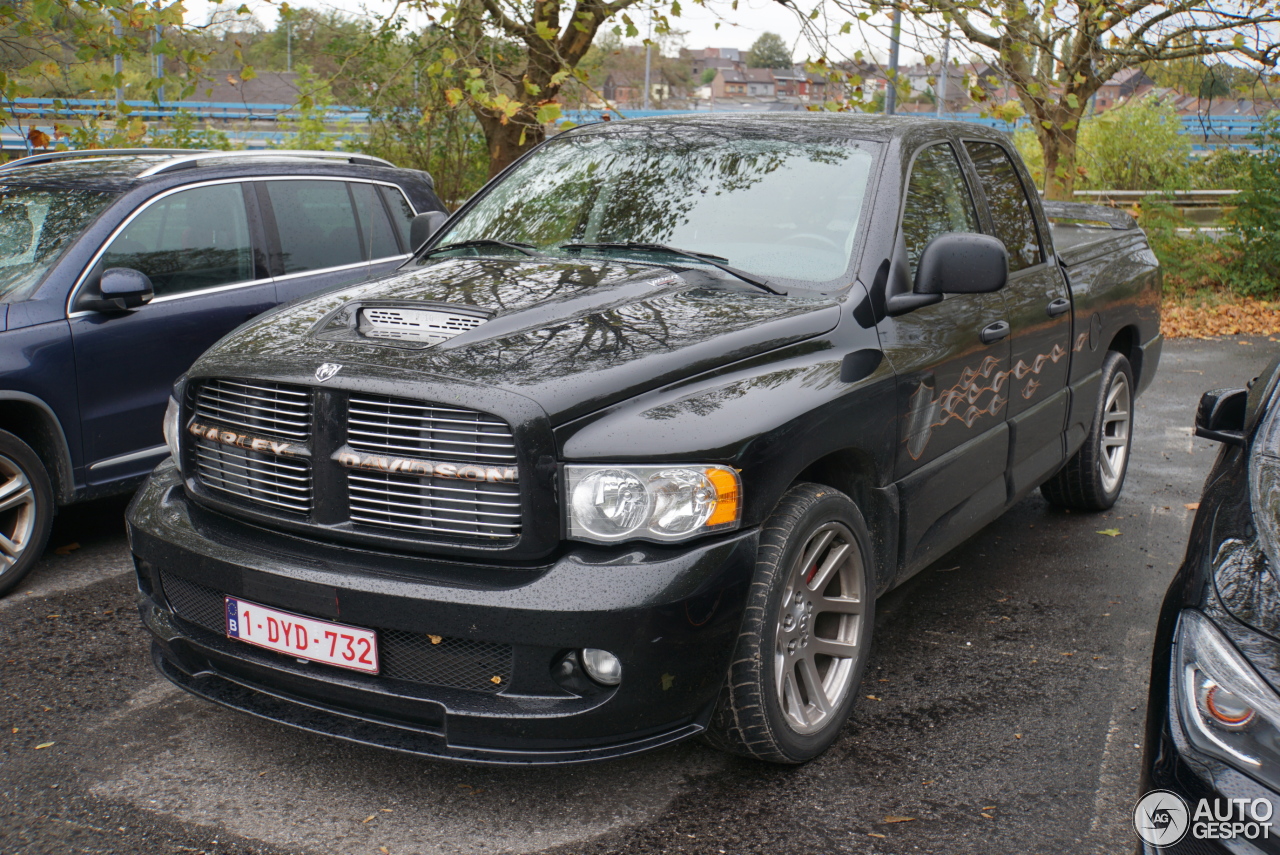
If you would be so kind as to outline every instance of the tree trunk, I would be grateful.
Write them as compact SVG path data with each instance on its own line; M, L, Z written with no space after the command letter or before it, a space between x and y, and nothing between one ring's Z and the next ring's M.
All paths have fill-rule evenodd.
M1059 116L1057 121L1052 121L1053 128L1045 129L1041 126L1037 128L1044 159L1045 185L1045 198L1051 200L1072 201L1077 170L1079 116L1072 116L1065 121ZM1062 125L1071 125L1067 129Z
M486 110L477 107L474 111L485 135L487 152L489 156L489 176L490 180L533 147L545 140L546 136L543 126L538 124L532 111L523 109L503 125L498 116Z

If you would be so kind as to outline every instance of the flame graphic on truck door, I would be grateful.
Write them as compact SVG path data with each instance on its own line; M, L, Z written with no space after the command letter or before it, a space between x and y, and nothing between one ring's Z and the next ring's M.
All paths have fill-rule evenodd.
M969 429L985 415L996 416L1009 400L1004 388L1010 377L1020 380L1029 378L1020 391L1022 398L1030 400L1042 386L1033 376L1040 373L1046 363L1056 363L1069 354L1056 343L1049 353L1037 355L1029 365L1021 359L1008 371L999 371L1000 360L993 356L986 356L976 368L966 366L956 384L936 395L931 377L921 381L911 397L904 428L907 451L913 460L919 460L923 455L935 429L954 421L961 421Z

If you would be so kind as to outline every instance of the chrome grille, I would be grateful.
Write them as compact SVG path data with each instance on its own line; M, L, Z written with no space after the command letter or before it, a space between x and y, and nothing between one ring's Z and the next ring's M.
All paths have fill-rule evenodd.
M470 410L415 402L395 398L352 396L349 407L348 442L353 448L377 452L421 457L452 462L500 465L516 465L514 440L507 424L496 417Z
M196 398L195 413L198 420L210 421L236 429L301 441L309 437L311 426L310 396L304 388L266 382L250 382L221 379L205 380Z
M350 519L359 524L453 537L506 541L517 539L522 525L519 485L445 479L390 472L354 471L348 473ZM352 396L349 403L348 444L356 450L454 463L472 463L492 467L514 467L517 463L514 439L509 426L499 418L476 411L387 397Z
M308 514L312 507L312 474L308 460L280 456L227 445L197 437L190 437L197 478L207 487L243 500L302 515ZM196 392L194 407L195 421L267 437L276 437L296 442L308 440L311 432L311 407L309 394L303 388L265 382L257 383L221 379L205 381Z

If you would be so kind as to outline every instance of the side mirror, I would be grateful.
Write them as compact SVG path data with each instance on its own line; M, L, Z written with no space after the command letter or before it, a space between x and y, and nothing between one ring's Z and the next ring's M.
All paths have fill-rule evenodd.
M1199 403L1195 419L1195 435L1229 445L1245 446L1244 432L1246 403L1248 395L1248 389L1216 389L1205 392Z
M446 212L432 211L414 216L410 226L410 237L411 251L415 252L423 246L439 229L449 216Z
M88 301L86 307L103 312L126 311L138 308L151 301L154 296L153 284L146 274L130 268L107 268L101 275L98 288L102 298Z
M923 295L955 293L992 293L1004 287L1008 276L1008 256L1002 241L990 236L970 233L947 233L933 238L925 247L918 262L913 291Z

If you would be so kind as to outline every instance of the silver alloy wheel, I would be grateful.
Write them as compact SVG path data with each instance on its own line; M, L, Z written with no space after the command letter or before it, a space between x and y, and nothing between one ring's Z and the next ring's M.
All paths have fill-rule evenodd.
M847 526L833 521L820 526L808 539L788 573L777 616L775 655L776 692L780 708L790 728L798 734L811 734L823 728L854 687L851 683L858 657L863 653L858 644L864 608L864 572L861 550Z
M33 487L24 471L10 458L0 454L0 576L16 565L30 543L36 530L36 498Z
M1129 450L1131 415L1131 397L1128 376L1122 371L1117 371L1114 375L1104 403L1099 459L1100 475L1104 491L1109 495L1116 490L1124 474Z

